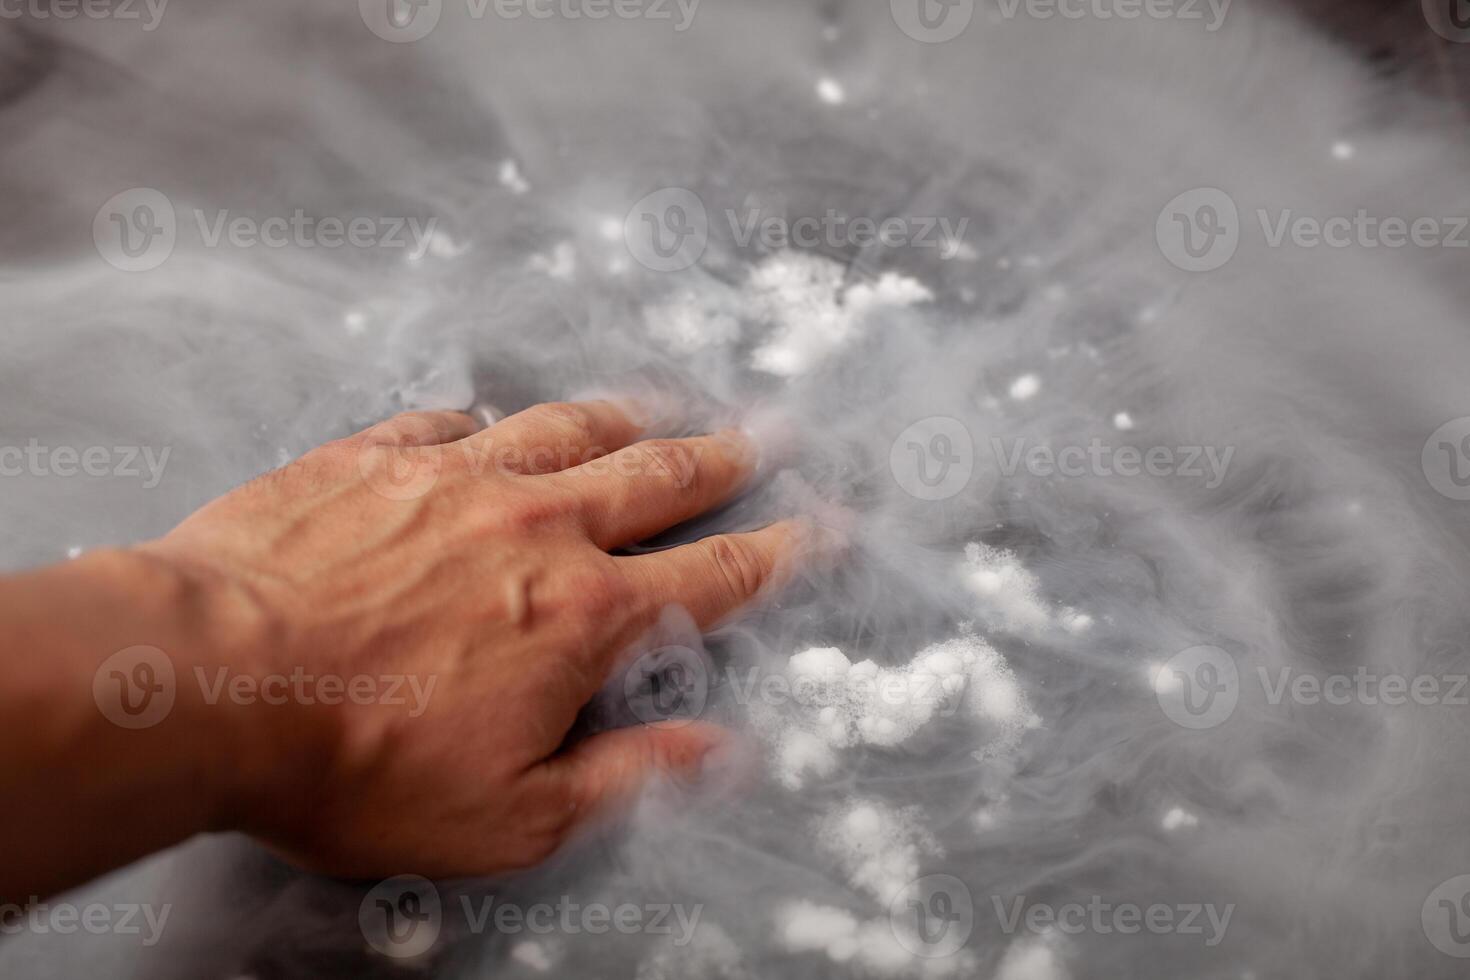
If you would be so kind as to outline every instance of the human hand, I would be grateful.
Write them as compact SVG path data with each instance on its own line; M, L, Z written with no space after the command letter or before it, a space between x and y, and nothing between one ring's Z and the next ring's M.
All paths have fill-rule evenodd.
M735 430L696 438L644 441L629 406L606 401L538 406L485 428L462 413L410 413L318 449L210 504L145 550L249 613L238 617L235 674L404 677L430 692L417 717L400 704L293 704L257 711L223 808L226 825L254 834L294 861L320 871L361 876L413 873L446 876L485 874L539 863L590 817L629 797L656 771L691 778L728 737L712 725L643 726L599 734L567 749L562 743L580 710L604 683L620 655L675 604L705 629L785 580L815 538L804 521L787 521L750 533L717 536L657 553L615 557L608 553L709 510L738 492L754 473L755 449Z

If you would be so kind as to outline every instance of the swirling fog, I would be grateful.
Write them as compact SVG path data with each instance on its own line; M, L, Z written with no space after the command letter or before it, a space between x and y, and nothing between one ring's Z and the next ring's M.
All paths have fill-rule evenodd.
M1272 245L1255 213L1450 217L1470 207L1457 111L1414 70L1383 72L1319 20L1240 0L1222 18L1038 19L982 3L961 35L939 44L907 37L887 4L703 1L691 17L505 19L447 0L433 33L409 44L376 37L353 4L178 2L152 30L119 20L0 21L0 169L9 219L0 226L0 431L6 444L170 447L160 478L5 479L0 561L14 569L160 533L206 500L321 443L407 407L505 411L594 391L660 389L675 403L671 431L742 421L762 437L770 467L757 491L674 539L805 512L842 527L850 547L836 568L811 568L782 599L691 646L706 715L746 733L756 765L746 779L654 789L635 815L533 872L494 882L439 883L444 929L424 956L386 957L363 937L358 910L370 886L302 876L238 839L201 839L81 890L70 901L169 905L161 937L38 933L0 937L0 972L13 977L793 977L1460 977L1470 903L1434 942L1435 888L1470 871L1470 706L1271 696L1280 678L1379 675L1451 679L1467 671L1468 511L1432 485L1420 456L1435 429L1470 412L1465 250ZM407 248L236 247L211 241L195 214L264 217L306 215L404 219ZM502 930L456 913L497 903L676 903L693 931ZM174 252L156 269L123 272L99 255L93 220L112 195L155 188L179 214ZM1186 272L1169 259L1167 203L1192 188L1220 188L1240 210L1239 248L1217 269ZM903 932L904 895L936 915L954 908L912 882L948 874L970 898L963 947L932 956ZM752 220L898 218L930 243L752 237ZM703 207L709 238L692 265L639 247L646 213L665 234L692 212L638 204L663 188ZM1123 931L1111 913L1049 924L1025 909L1163 905L1175 927ZM615 679L593 720L640 712L643 678ZM1130 470L1120 447L1168 449L1168 463ZM808 683L817 699L763 695L762 679ZM851 682L861 676L906 693L892 704ZM1229 699L1225 716L1194 711L1212 691Z

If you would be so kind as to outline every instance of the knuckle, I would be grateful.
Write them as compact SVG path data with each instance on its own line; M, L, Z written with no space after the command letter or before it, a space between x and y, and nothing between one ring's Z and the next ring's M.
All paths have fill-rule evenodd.
M582 405L566 402L557 402L540 406L536 411L538 421L554 429L559 436L580 445L587 443L593 439L595 432L595 425L592 413Z
M573 516L573 506L560 495L548 492L545 488L538 487L536 492L517 494L501 501L498 510L501 524L515 530L533 530L565 522Z
M709 548L710 559L718 580L724 583L733 597L743 600L753 597L759 590L767 577L768 570L762 556L747 543L738 537L727 535L720 535L710 539Z
M598 563L567 571L565 584L572 604L591 621L601 626L610 615L627 606L632 598L632 590L625 578L614 569Z
M697 492L698 471L696 466L697 458L686 443L676 440L655 440L643 444L642 456L648 475L667 482L678 489L693 493Z

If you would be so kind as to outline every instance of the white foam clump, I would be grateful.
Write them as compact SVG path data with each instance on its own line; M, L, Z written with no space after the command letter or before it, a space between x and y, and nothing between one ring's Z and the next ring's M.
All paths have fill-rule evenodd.
M498 182L513 193L519 195L527 193L530 189L530 185L520 172L518 164L514 159L507 158L499 164L497 175Z
M1060 628L1074 634L1086 633L1094 623L1093 616L1070 607L1053 608L1040 598L1038 578L1025 567L1013 552L973 542L966 545L961 571L961 579L966 589L983 603L988 617L995 625L1017 633L1032 634L1052 628Z
M933 299L933 293L916 279L889 271L874 280L844 285L846 266L829 258L808 252L785 250L766 257L751 268L742 287L733 287L713 280L685 289L645 308L645 327L653 338L685 355L708 347L726 347L740 340L744 323L768 326L771 333L751 351L751 367L757 371L789 378L807 372L859 334L866 318L881 310L904 308Z
M700 922L689 943L681 945L676 942L656 944L651 954L639 964L635 980L685 980L692 977L707 978L711 980L748 980L751 974L744 964L740 948L723 928L716 924L707 921Z
M533 254L528 261L529 268L533 271L561 281L570 281L575 275L577 267L577 254L572 242L564 241L555 245L549 254L543 253Z
M843 808L835 809L820 820L816 836L826 850L837 858L851 885L886 905L894 901L901 892L919 877L922 859L927 856L940 856L942 852L933 837L920 828L916 810L898 811L877 801L858 799Z
M512 948L510 954L512 959L525 965L538 972L548 972L553 964L552 960L545 947L540 943L534 940L527 940L516 943Z
M774 328L771 335L751 353L751 366L759 371L789 378L808 372L819 362L856 336L864 319L879 310L903 308L934 299L931 291L916 279L891 272L883 273L875 282L860 282L844 287L845 266L831 259L805 252L784 251L766 259L753 269L748 282L754 311Z
M1039 392L1041 387L1040 377L1033 373L1029 373L1018 377L1010 385L1009 394L1012 399L1020 401L1028 400Z
M1179 807L1173 807L1165 814L1161 821L1162 828L1169 831L1185 828L1192 828L1198 826L1199 820L1197 816L1190 812Z
M791 656L786 668L794 702L802 713L777 736L776 762L779 779L788 789L801 789L808 776L827 777L837 769L838 750L860 745L890 748L904 743L937 716L949 717L963 708L970 717L991 721L1005 728L1026 727L1035 722L1021 690L1004 659L983 640L969 633L921 649L908 664L883 668L870 659L853 664L838 647L813 647Z
M777 939L788 952L824 954L833 962L869 975L890 976L920 974L933 977L950 976L971 966L969 958L962 954L943 958L922 958L909 951L898 940L890 920L884 917L862 920L847 910L802 900L785 903L776 910Z
M1032 938L1015 941L1006 951L996 971L995 980L1068 980L1070 975L1056 949L1043 938Z
M646 329L653 338L681 353L689 354L709 346L730 344L739 339L742 310L729 294L722 292L711 292L703 296L691 290L685 290L647 308L644 315Z
M846 100L845 88L835 79L828 77L823 77L816 83L816 93L821 101L830 105L842 105Z
M1023 632L1039 630L1051 625L1051 612L1038 596L1038 580L1011 552L972 542L966 545L962 580L969 591L984 602L990 611L1006 627Z

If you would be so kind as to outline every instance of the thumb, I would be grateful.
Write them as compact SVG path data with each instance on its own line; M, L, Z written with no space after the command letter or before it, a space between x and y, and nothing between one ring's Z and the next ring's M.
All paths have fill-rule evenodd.
M688 782L698 781L709 764L725 756L735 740L730 732L716 725L696 722L675 727L665 724L636 726L600 733L580 743L563 756L548 763L581 814L616 809L629 805L650 778L661 774Z

